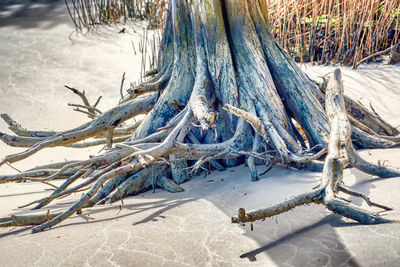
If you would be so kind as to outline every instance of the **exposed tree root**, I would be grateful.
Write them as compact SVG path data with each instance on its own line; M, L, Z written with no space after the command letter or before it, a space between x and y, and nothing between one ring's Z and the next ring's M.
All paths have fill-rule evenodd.
M31 232L38 232L55 225L84 208L99 204L117 202L124 197L159 187L171 192L184 191L180 184L190 179L194 173L211 168L221 170L247 161L252 182L259 179L256 163L265 163L269 169L276 164L311 170L323 171L321 184L319 188L276 205L250 212L240 209L239 216L233 218L232 222L243 223L276 215L300 205L313 203L324 204L329 210L362 223L381 223L390 221L341 200L336 196L338 192L361 197L370 205L388 210L386 206L372 202L367 196L353 191L342 184L342 169L350 165L370 174L385 177L400 176L399 170L374 165L362 160L353 147L353 143L359 148L388 148L399 144L399 131L387 123L378 115L343 95L339 69L335 71L327 83L319 87L306 76L275 41L269 31L259 0L246 0L197 1L177 0L170 2L155 75L145 83L132 87L117 107L103 113L88 102L83 92L70 88L83 99L83 105L73 104L89 115L93 120L71 130L60 132L26 130L7 114L0 115L17 137L0 132L0 139L11 146L28 147L26 151L6 156L0 164L18 162L45 148L58 146L81 147L107 144L107 149L101 154L85 160L47 164L15 175L1 176L0 183L28 180L45 183L60 178L67 178L51 195L22 206L36 205L33 209L42 208L55 200L85 189L83 197L62 213L28 217L16 216L0 219L0 226L21 225L37 225ZM123 127L123 122L140 114L146 114L144 120ZM325 156L325 162L318 161Z
M8 218L4 218L0 219L0 227L20 226L35 225L41 224L58 216L61 213L54 213L52 214L48 212L46 214L40 215L12 215L12 216Z
M343 216L357 221L363 224L375 224L393 222L390 220L382 218L378 215L362 209L345 202L336 196L339 191L347 194L363 198L368 205L377 207L387 210L391 210L391 208L370 201L368 197L363 194L354 191L342 185L343 169L350 163L355 167L363 171L367 170L374 174L379 173L381 177L389 177L400 176L400 171L386 169L377 170L375 166L364 161L360 164L361 159L355 152L351 142L351 129L350 122L346 114L340 70L336 69L330 76L327 87L326 96L326 112L329 119L330 129L330 134L328 150L328 154L325 161L320 187L313 191L295 196L281 203L264 208L247 212L243 208L239 209L238 216L232 217L232 223L244 223L264 219L287 211L301 205L315 203L324 205L333 212Z
M99 97L96 102L92 105L90 105L88 100L85 94L85 91L82 91L82 92L77 89L65 85L65 87L73 92L79 96L83 102L83 105L68 103L70 104L67 105L76 107L74 110L78 112L84 113L88 115L89 118L94 119L100 115L103 113L96 108L100 101L102 97L102 96ZM78 108L83 108L88 110L86 111L85 111Z
M153 93L138 97L137 99L119 106L103 114L85 127L79 127L74 131L69 131L66 133L62 133L50 136L34 144L27 150L23 152L6 156L4 161L11 163L24 159L42 149L48 147L67 145L93 136L101 132L107 131L109 129L117 126L124 121L151 109L156 100L156 94Z

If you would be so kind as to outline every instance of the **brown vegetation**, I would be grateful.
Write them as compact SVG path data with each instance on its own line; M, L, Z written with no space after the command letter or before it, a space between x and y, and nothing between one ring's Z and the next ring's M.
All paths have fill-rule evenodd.
M356 67L361 60L378 52L383 51L399 43L400 27L400 0L341 0L337 1L327 0L263 0L264 7L262 11L269 22L271 32L284 49L298 62L314 62L320 64L334 64L339 63ZM166 13L167 5L167 0L93 0L89 1L77 0L66 1L77 29L88 28L104 23L114 23L133 19L148 20L151 27L163 27L164 17ZM375 59L377 57L371 57L367 60Z

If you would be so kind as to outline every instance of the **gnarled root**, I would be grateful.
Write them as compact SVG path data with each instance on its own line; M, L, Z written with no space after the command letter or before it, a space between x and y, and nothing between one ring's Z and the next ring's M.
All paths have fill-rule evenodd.
M373 206L385 207L369 200L365 195L352 191L341 184L343 169L349 164L368 173L385 177L398 176L400 171L370 164L362 160L352 147L351 134L359 147L389 147L399 144L398 131L385 122L376 114L348 99L343 100L339 70L331 77L326 89L320 89L311 81L276 43L269 31L258 0L188 1L170 1L165 29L161 43L157 72L150 80L131 89L118 106L103 114L80 95L85 104L76 106L84 109L93 120L71 130L60 132L26 130L5 113L1 116L16 136L0 133L0 138L7 144L22 147L30 147L26 151L5 157L0 165L24 159L44 148L58 146L79 147L106 144L108 148L101 154L85 160L40 166L19 174L0 177L0 183L26 180L45 183L60 178L67 178L51 195L25 205L35 205L33 209L42 208L57 199L84 189L84 196L63 213L24 218L18 216L0 219L0 226L38 224L32 231L37 232L53 226L84 208L98 204L115 202L127 196L158 187L173 192L184 191L180 184L190 179L193 173L212 168L220 170L243 163L247 160L253 182L259 178L255 163L265 163L269 169L276 164L316 170L321 170L322 162L318 160L326 155L321 186L314 191L297 196L283 203L261 210L247 213L243 210L232 221L241 223L274 215L303 204L318 203L326 205L330 210L363 223L375 223L388 221L340 200L335 196L339 191L361 197ZM140 114L146 114L144 120L127 127L120 124ZM323 110L324 94L327 108ZM98 139L86 141L87 137Z
M0 227L21 226L33 225L37 225L41 224L58 216L61 213L53 213L53 214L48 211L46 214L38 215L13 215L7 218L1 218L0 221Z
M264 219L287 211L301 205L315 203L324 205L333 212L364 224L375 224L392 222L391 220L383 218L378 215L345 202L337 197L337 193L340 191L346 194L363 198L368 205L378 207L388 211L391 208L370 201L368 197L361 193L356 192L342 185L343 169L349 164L365 172L384 177L389 177L400 176L399 170L393 170L380 166L375 166L366 162L360 158L353 148L351 141L351 125L346 113L340 69L336 69L333 74L330 75L326 91L326 112L329 120L330 130L330 134L328 150L328 154L325 161L320 187L315 190L295 196L281 203L263 208L246 212L244 208L239 209L237 216L232 217L232 223L243 223Z
M121 105L103 114L99 117L91 122L75 129L75 130L62 133L47 137L37 142L24 152L6 156L3 161L4 162L12 163L26 158L44 148L48 147L52 147L72 144L84 139L88 138L117 126L124 121L137 115L150 110L154 106L156 99L156 93L152 93L140 97L134 100Z

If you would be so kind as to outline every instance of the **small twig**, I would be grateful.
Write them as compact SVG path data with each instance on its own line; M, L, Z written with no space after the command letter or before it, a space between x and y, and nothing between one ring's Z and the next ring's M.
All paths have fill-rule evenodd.
M50 183L45 181L41 181L41 183L48 185L56 189L58 188L58 187Z
M121 143L123 144L116 144L115 147L120 148L124 148L129 149L135 152L138 151L142 151L144 150L140 149L133 145L129 145L125 144Z
M132 46L134 51L134 55L138 54L136 52L135 46L133 40L132 42Z
M85 91L82 91L82 92L77 89L70 87L66 85L64 85L67 89L71 90L71 91L79 96L82 100L86 106L90 106L90 105L86 96L85 95Z
M346 187L343 185L338 184L338 189L343 192L350 195L362 198L369 206L373 206L384 209L384 210L388 211L393 210L392 208L376 203L371 201L365 194L358 192Z
M84 112L78 109L73 109L76 111L78 111L87 114L89 118L93 119L96 118L95 106L97 106L99 100L100 101L101 96L98 100L94 106L94 107L91 106L85 94L85 91L82 91L82 92L77 89L64 85L67 89L71 90L71 91L79 96L82 100L85 106L90 107L88 110L90 112Z
M97 100L93 106L93 108L96 108L102 98L102 96L99 96Z
M384 121L381 116L377 113L372 104L373 103L369 103L370 107L374 114L377 118L378 120L384 123L385 123L385 119Z
M154 68L148 71L144 74L144 77L148 77L154 75L158 73L158 69L156 68Z
M165 158L161 157L158 159L161 163L159 164L167 164L169 167L171 165L170 162L168 162Z
M98 109L94 107L90 106L83 105L79 104L68 103L68 106L77 107L85 108L88 109L90 114L93 114L89 111L91 110L95 110L94 111L100 114L102 114L102 112Z
M76 108L72 110L83 113L87 115L91 118L95 118L98 116L94 114L93 113L82 110L78 108Z
M125 71L122 76L120 88L120 96L121 98L119 102L120 102L124 99L123 92L123 87L125 79L125 73L126 75Z
M198 170L199 168L203 169L207 171L202 165L210 161L220 157L223 155L227 154L229 151L229 149L226 149L222 151L213 155L204 156L199 159L192 167L192 170L189 172L191 173Z
M49 209L46 214L45 218L44 222L45 220L45 222L49 220L50 210L51 209Z
M103 146L98 152L99 155L103 150L107 148L107 145Z
M20 173L21 173L23 172L18 169L14 167L9 163L4 161L4 163L13 169Z
M267 164L267 169L263 172L260 174L258 175L261 176L262 176L269 172L273 167L274 166L270 161L268 165Z
M261 160L270 161L271 157L270 155L266 154L265 156L259 153L254 152L242 151L231 151L232 154L243 155L260 159ZM263 154L265 154L264 152Z
M112 147L113 141L114 127L112 127L108 130L107 139L107 148L110 149Z
M357 69L358 66L364 62L365 62L374 57L375 57L388 53L398 45L399 44L396 44L382 51L377 52L360 60L358 63L354 64L353 69Z

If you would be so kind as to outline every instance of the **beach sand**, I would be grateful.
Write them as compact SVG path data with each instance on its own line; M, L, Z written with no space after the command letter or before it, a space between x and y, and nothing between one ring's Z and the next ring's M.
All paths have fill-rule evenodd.
M147 192L115 203L84 210L82 215L75 215L49 230L36 234L30 234L31 227L0 228L0 266L253 266L398 266L400 259L400 224L363 226L329 213L323 206L313 205L300 207L281 215L253 224L253 232L248 224L244 226L230 224L230 218L240 206L248 210L279 202L295 194L310 190L319 183L320 173L290 170L276 166L257 182L251 182L248 168L241 166L222 172L215 171L206 177L197 176L183 186L186 192L173 194L157 189L155 193ZM68 102L80 103L80 99L62 86L68 85L85 91L90 101L94 102L100 94L103 98L98 107L104 111L114 106L119 101L119 90L122 73L126 72L127 81L135 81L139 79L141 55L133 53L132 42L137 45L141 38L140 24L126 25L127 33L117 34L122 26L103 28L100 32L77 36L61 1L44 1L34 5L28 1L15 1L13 6L6 0L0 7L0 112L9 114L26 128L37 130L45 129L63 130L78 126L88 120L86 116L73 111ZM400 125L400 66L363 65L357 70L342 68L345 93L367 105L371 102L378 113L395 126ZM400 220L400 182L398 178L379 179L348 168L344 174L346 184L370 196L372 200L394 208L386 217ZM17 209L18 206L48 195L52 187L43 184L27 183L0 184L0 217L32 213L29 209ZM80 149L58 148L45 149L25 160L12 165L19 169L26 169L41 164L63 160L82 159L98 153L100 147ZM389 166L400 167L400 149L361 151L362 156L372 162L382 162ZM83 193L78 193L53 203L39 213L59 210L71 205ZM332 71L332 67L301 65L302 69L315 79ZM0 143L0 158L22 150ZM1 166L0 174L11 174L17 172L7 166ZM354 204L368 208L360 199L350 198ZM10 133L5 123L0 122L0 131ZM264 170L264 166L258 166L259 173Z

